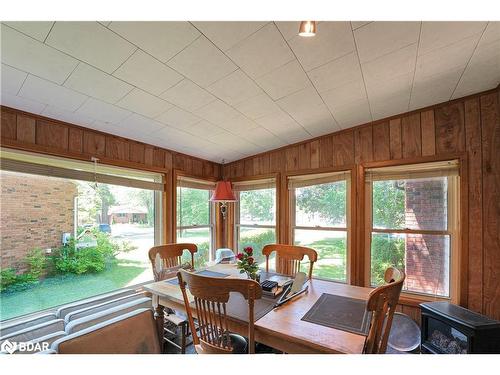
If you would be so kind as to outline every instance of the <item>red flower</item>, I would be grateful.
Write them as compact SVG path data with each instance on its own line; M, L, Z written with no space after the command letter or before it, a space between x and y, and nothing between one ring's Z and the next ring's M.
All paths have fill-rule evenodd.
M242 260L244 255L243 253L238 253L236 256L236 257L238 260Z
M247 260L248 264L251 265L254 263L254 258L252 257L248 257Z
M248 255L252 255L253 251L253 248L251 247L245 247L244 250Z

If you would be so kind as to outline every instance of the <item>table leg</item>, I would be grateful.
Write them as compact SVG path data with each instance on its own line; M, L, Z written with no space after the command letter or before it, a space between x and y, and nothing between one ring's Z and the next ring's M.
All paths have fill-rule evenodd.
M155 312L154 315L156 322L159 339L160 344L163 351L164 341L164 306L159 303L159 298L155 295L154 302L154 308Z

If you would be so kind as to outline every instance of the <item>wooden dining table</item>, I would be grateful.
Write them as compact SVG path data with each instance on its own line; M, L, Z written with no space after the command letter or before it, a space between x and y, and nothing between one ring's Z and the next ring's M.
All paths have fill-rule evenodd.
M365 340L364 335L312 323L301 319L324 293L359 299L366 300L372 289L317 279L311 279L309 283L307 292L270 311L255 321L255 340L261 343L287 353L299 354L332 353L358 354L362 353ZM179 285L165 280L145 285L144 289L152 293L155 309L155 315L159 332L163 333L163 319L164 309L167 307L177 311L185 311L182 294ZM240 274L235 265L227 264L219 264L205 268L208 270L224 274L228 277L245 277ZM230 330L246 337L247 331L247 323L239 319L230 319ZM241 307L246 309L246 304Z

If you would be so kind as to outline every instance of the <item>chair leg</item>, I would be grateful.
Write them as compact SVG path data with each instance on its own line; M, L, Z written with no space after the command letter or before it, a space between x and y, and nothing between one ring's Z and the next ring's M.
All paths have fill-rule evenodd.
M186 324L182 324L181 327L181 354L185 354L186 350L186 334L187 336Z

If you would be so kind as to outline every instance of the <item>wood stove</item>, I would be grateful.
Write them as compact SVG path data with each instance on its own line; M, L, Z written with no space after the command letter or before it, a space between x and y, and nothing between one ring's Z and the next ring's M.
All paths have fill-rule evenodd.
M500 321L494 320L487 317L464 308L447 302L420 303L421 309L421 353L444 354L463 354L486 353L500 353Z

